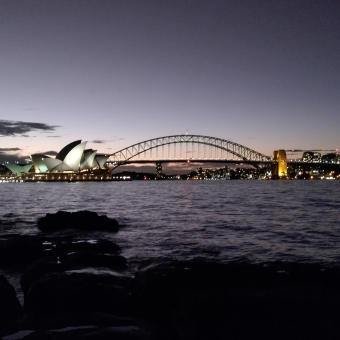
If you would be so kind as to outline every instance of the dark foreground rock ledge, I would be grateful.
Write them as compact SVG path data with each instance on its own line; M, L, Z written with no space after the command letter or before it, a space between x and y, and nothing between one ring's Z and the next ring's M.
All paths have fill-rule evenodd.
M96 233L95 241L92 232L79 233L77 228L93 230L100 216L91 212L71 213L59 212L55 214L49 214L39 221L41 229L50 231L37 236L12 235L8 238L0 239L0 268L14 268L22 273L20 282L24 298L23 308L5 277L0 276L0 338L7 340L13 339L36 340L41 339L54 340L65 339L172 340L229 339L294 340L339 339L340 329L340 268L324 268L320 265L277 262L259 265L244 263L217 264L200 261L151 260L142 263L134 273L129 269L127 260L123 257L119 246L103 237L108 233ZM58 231L66 226L76 231L59 235Z
M18 299L17 300L15 289L8 282L6 278L2 275L0 275L0 335L2 330L6 329L8 325L19 318L23 314L23 310Z
M171 261L159 263L151 262L139 268L133 281L133 294L138 311L151 320L157 326L155 330L158 338L167 339L238 339L339 339L340 329L340 268L336 268L324 270L321 266L290 263L274 263L266 266L241 263L222 264L198 262L182 262Z
M120 272L102 268L89 268L48 273L37 276L28 289L25 300L24 315L13 324L9 333L13 334L22 330L31 330L30 334L22 339L97 339L146 339L183 340L206 339L222 340L227 339L313 339L339 339L340 329L340 268L324 269L320 266L285 263L275 263L267 266L235 263L225 264L207 263L200 261L187 262L173 261L158 262L150 261L139 268L133 277Z

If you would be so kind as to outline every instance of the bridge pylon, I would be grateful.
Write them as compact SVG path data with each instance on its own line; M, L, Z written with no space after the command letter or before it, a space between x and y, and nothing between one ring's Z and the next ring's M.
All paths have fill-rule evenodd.
M163 174L162 171L162 162L156 162L156 177L157 179L161 179Z
M272 179L285 178L287 177L287 158L286 151L284 150L275 150L273 153L273 157L271 158L275 161L272 165L272 170L271 168L272 175Z

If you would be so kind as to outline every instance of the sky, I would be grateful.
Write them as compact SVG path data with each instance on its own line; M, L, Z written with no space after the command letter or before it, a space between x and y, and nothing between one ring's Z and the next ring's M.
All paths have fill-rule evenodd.
M87 146L101 153L112 153L136 143L158 137L187 133L216 137L233 141L267 155L278 149L295 150L320 150L325 153L340 147L340 7L337 0L203 0L40 0L0 0L0 162L21 160L33 153L40 152L54 154L67 144L75 140L88 141Z

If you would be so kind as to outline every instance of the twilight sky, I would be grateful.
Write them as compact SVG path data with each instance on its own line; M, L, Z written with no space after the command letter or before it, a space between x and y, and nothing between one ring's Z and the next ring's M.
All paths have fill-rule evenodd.
M89 141L87 147L96 149L102 153L111 153L135 143L157 137L185 133L206 135L231 140L268 155L275 149L328 150L340 149L340 8L338 0L204 0L25 0L0 0L0 162L38 152L58 151L65 145L77 139Z

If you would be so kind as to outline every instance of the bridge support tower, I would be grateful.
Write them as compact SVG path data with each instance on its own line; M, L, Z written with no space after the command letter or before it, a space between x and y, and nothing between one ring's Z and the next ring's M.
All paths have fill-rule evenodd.
M287 158L286 151L284 150L275 150L273 153L273 160L276 161L272 166L272 179L285 178L287 177Z
M162 179L162 174L163 176L162 169L162 162L156 162L156 178L158 179Z

